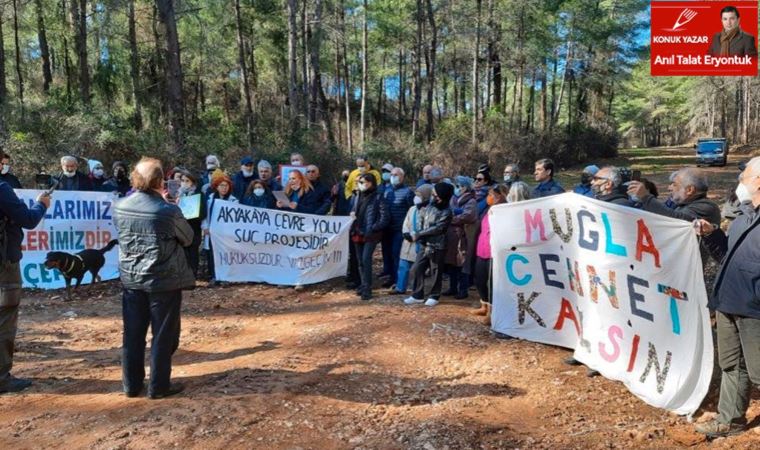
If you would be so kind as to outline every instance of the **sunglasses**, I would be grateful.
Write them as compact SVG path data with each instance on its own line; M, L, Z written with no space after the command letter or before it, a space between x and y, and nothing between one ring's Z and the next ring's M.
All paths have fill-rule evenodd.
M485 181L485 178L481 177L476 177L475 180L478 181Z

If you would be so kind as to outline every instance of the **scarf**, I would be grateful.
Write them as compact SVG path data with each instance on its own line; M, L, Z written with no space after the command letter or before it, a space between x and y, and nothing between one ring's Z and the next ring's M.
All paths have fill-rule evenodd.
M720 49L720 56L729 56L729 45L731 40L738 35L739 31L739 27L738 26L727 33L725 30L721 32L720 39L721 48Z

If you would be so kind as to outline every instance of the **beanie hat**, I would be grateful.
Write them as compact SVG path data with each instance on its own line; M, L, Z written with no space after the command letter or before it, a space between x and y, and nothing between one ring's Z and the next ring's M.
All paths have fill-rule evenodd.
M426 183L417 188L415 192L418 195L422 198L423 202L428 202L430 199L432 193L433 187L433 186L428 183Z

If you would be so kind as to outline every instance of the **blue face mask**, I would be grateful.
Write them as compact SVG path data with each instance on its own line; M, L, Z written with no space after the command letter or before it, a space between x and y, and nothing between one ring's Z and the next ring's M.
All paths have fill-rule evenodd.
M382 175L383 182L384 181L389 181L391 178L391 174L387 172L383 172Z
M392 185L396 186L400 184L400 180L399 176L391 176L390 179Z
M458 197L460 196L462 192L461 188L457 187L454 190L454 195Z

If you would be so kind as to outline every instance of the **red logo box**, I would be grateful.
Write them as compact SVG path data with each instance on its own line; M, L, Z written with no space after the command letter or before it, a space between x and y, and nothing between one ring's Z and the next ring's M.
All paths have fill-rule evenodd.
M757 40L758 32L758 0L736 0L734 1L652 1L650 5L651 9L651 31L650 40L651 50L650 69L653 76L758 76ZM739 21L740 35L731 40L730 50L732 54L720 56L720 33L724 30L721 18L721 10L729 6L735 7L739 13Z

